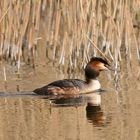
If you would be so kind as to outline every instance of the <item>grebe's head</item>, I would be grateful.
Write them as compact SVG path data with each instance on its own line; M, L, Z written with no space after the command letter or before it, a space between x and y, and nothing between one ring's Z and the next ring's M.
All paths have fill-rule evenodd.
M98 57L92 57L89 62L88 65L92 66L90 67L96 70L97 71L99 71L108 70L110 66L106 59L105 59Z
M97 76L98 78L100 71L107 70L108 70L110 66L108 62L106 62L108 61L104 59L99 57L92 57L88 63L85 69L85 73L86 79L96 79Z

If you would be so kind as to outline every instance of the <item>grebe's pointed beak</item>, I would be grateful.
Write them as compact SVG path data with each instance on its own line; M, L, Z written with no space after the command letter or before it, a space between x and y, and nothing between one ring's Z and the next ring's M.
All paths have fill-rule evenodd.
M113 67L109 65L105 65L106 69L111 71L115 71L118 70Z

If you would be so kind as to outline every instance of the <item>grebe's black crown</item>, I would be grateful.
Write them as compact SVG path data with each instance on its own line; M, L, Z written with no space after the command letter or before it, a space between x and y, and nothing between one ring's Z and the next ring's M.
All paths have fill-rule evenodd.
M105 64L106 65L110 66L106 59L104 59L100 57L92 57L90 60L90 62L96 61L100 61L100 62Z

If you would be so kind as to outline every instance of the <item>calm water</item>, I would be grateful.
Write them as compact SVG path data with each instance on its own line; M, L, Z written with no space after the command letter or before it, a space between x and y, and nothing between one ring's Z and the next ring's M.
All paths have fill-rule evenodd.
M100 80L103 88L107 90L106 92L89 94L85 96L74 97L57 99L52 96L50 100L46 97L40 96L35 96L31 91L36 88L44 85L52 81L59 79L67 78L69 76L62 73L62 72L51 66L41 65L34 71L27 66L23 67L23 71L20 79L16 79L15 76L10 75L10 71L15 73L9 67L9 73L7 68L8 77L12 76L8 80L6 92L1 92L0 97L0 140L22 140L20 139L29 140L39 140L37 139L46 140L104 140L139 140L140 136L140 92L140 86L139 71L137 68L137 75L129 74L131 70L124 71L119 74L118 80L114 81L115 77L113 73L109 72L103 72L100 76ZM5 91L4 84L2 81L2 70L1 72L1 81L0 90ZM83 78L83 76L79 75L78 78ZM20 91L17 93L17 86Z

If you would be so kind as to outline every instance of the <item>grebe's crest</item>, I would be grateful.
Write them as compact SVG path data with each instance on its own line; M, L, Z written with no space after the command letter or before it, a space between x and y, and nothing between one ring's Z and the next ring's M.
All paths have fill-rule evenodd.
M99 64L99 62L104 64L110 66L106 59L104 59L100 57L93 57L91 58L89 63L94 62L98 62Z

